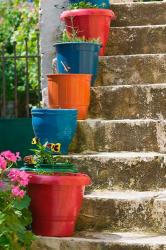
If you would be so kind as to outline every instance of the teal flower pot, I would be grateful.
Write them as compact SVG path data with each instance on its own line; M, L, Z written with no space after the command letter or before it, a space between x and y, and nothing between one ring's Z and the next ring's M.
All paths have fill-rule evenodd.
M32 124L35 136L40 140L41 144L43 144L47 142L52 143L60 143L61 145L61 154L67 154L68 152L68 148L75 134L77 125L77 110L73 109L47 109L35 108L31 110L32 118Z

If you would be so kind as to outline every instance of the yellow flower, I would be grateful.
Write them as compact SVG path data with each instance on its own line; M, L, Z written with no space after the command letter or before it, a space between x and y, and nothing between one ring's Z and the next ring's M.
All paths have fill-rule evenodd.
M36 163L34 157L31 155L27 156L24 157L24 162L28 164L35 164Z
M32 140L31 144L36 145L34 144L38 144L39 141L35 136Z
M55 144L51 144L51 148L52 152L60 152L61 146L61 144L59 143Z

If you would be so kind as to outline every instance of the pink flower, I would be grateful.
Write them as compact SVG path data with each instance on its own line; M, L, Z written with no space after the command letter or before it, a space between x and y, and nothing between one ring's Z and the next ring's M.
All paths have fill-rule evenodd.
M25 193L25 191L21 190L20 191L19 195L22 199L24 197Z
M17 156L19 155L16 155L10 151L8 150L9 151L5 151L1 153L1 157L2 156L7 160L11 162L16 163L17 159Z
M19 181L20 185L25 186L27 186L29 182L29 175L25 172L24 171L20 171L19 177Z
M8 175L8 176L11 180L13 182L17 182L19 179L19 175L20 171L16 169L11 169Z
M4 186L4 184L1 180L0 182L0 188L3 188Z
M7 163L5 159L3 159L5 158L0 155L0 168L3 170L5 170L7 165Z
M18 197L23 198L25 194L25 191L22 190L18 187L20 186L13 186L12 189L12 194L16 197Z
M16 156L17 160L21 160L20 153L18 152L16 152Z
M11 180L13 182L18 182L19 185L23 186L27 186L29 181L29 176L26 172L22 171L20 171L17 169L11 169L8 175L8 176Z

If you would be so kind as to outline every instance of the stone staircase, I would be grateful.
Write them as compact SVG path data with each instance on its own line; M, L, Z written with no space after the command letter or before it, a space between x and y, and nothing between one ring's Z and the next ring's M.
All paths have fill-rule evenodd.
M54 238L40 237L33 246L33 250L155 250L166 250L166 144L166 2L150 2L148 3L123 3L113 4L112 8L119 17L112 28L106 55L100 59L100 71L95 87L91 89L92 94L89 120L79 122L77 135L72 146L72 152L79 153L71 157L72 161L79 164L81 171L89 174L93 180L93 184L85 198L78 223L76 237L68 238Z

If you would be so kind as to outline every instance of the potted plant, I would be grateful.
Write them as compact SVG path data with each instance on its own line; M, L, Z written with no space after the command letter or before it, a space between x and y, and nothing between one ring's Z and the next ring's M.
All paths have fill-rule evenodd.
M91 75L85 74L54 74L46 76L48 77L48 94L49 108L58 108L56 107L67 109L73 109L73 108L78 110L78 120L83 120L87 118L88 108L90 101L90 87Z
M54 46L56 50L56 70L54 70L58 73L65 74L90 74L92 75L91 84L92 86L94 84L97 74L98 61L101 44L99 39L94 39L88 40L83 37L78 39L77 35L77 31L73 29L72 34L68 35L65 29L62 36L62 41L55 44Z
M84 190L85 186L91 184L90 178L86 175L78 173L72 173L67 170L62 172L55 170L55 164L57 156L52 154L53 146L49 143L42 145L36 142L37 147L38 147L37 151L34 151L34 155L29 157L29 159L25 158L25 162L33 163L33 168L37 167L37 171L29 171L30 180L28 186L28 193L31 198L31 202L30 207L32 214L33 221L32 222L32 231L37 235L48 236L52 237L55 236L59 237L68 236L72 236L74 232L76 220L79 214L83 198ZM49 172L47 169L43 169L42 164L49 164ZM43 145L45 148L45 152L43 155ZM50 150L47 150L49 146Z
M21 170L33 172L37 172L37 173L45 171L50 172L74 172L74 173L78 172L75 166L67 161L67 160L62 159L61 155L59 155L61 151L61 144L59 143L53 144L55 143L50 143L46 142L43 146L38 138L36 138L36 137L32 139L32 145L36 145L36 148L30 149L33 153L33 155L31 155L24 157L24 167L21 168Z
M77 110L75 109L58 109L38 108L34 108L31 110L32 118L32 124L35 136L40 139L41 143L43 144L47 142L48 141L51 143L56 144L58 141L61 145L61 153L63 154L67 154L68 152L68 148L75 134L77 126Z
M111 22L111 21L115 19L115 15L113 11L112 10L95 8L97 7L95 5L94 8L82 8L82 6L80 3L76 4L75 3L74 9L64 11L61 15L60 17L65 23L67 32L70 36L72 34L73 30L77 31L77 36L79 37L83 37L88 40L93 39L100 39L102 46L100 50L100 55L102 56L104 55L109 33Z
M83 1L79 0L69 0L70 3L72 7L77 6L78 2L82 8L91 8L92 5L92 7L96 6L97 8L108 9L110 8L110 4L109 0L88 0L88 2Z
M30 203L30 199L26 193L26 188L29 181L29 177L26 173L13 168L11 167L16 167L17 162L20 158L19 153L13 153L9 150L0 153L0 249L30 249L31 243L35 238L31 231L26 228L31 224L31 215L28 209Z

